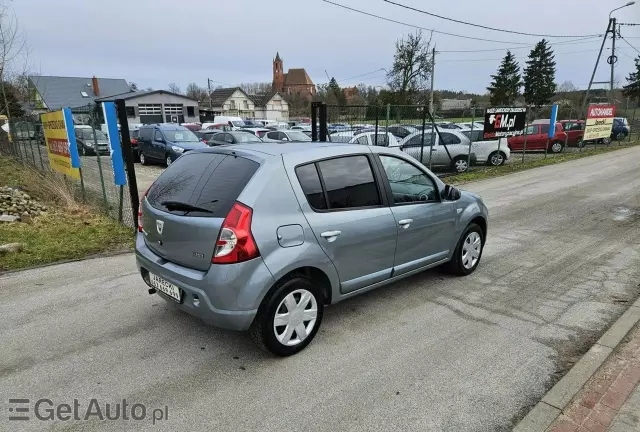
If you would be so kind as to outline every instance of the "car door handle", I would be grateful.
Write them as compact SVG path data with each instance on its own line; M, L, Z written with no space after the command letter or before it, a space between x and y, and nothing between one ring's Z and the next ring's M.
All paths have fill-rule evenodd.
M407 229L409 226L413 221L413 219L405 219L398 221L398 223L402 228Z
M336 231L338 230L334 231L328 231L321 233L321 237L326 238L328 242L332 242L336 240L337 236L341 235L341 231Z

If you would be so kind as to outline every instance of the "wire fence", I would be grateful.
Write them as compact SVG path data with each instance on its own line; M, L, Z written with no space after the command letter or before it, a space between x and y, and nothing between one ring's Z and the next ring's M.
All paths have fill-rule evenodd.
M133 219L132 209L128 184L123 186L115 185L113 168L107 135L103 129L104 122L101 108L95 104L71 109L74 121L74 126L80 158L79 180L68 177L66 181L77 200L97 208L116 220L128 226L134 227L136 223ZM0 153L11 156L45 174L51 171L44 132L39 114L12 119L9 125L9 140L0 145Z
M312 110L312 117L318 120L315 140L320 140L320 131L324 129L327 141L396 147L409 154L438 174L443 176L465 172L487 170L503 165L526 164L545 159L566 159L566 155L573 153L606 151L613 146L623 146L637 142L640 137L640 108L627 103L617 105L616 115L624 119L624 123L616 121L610 137L591 141L584 141L585 121L580 119L579 109L559 106L556 129L549 135L549 120L551 107L527 110L525 133L521 136L487 140L483 139L484 117L485 109L469 109L466 116L444 118L438 115L431 115L427 106L419 105L384 105L341 106L317 104Z

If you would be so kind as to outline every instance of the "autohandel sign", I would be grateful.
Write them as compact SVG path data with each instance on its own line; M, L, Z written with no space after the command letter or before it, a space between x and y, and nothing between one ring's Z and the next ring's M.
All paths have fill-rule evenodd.
M527 107L498 107L496 108L488 108L485 112L483 135L484 139L498 138L505 137L523 135L525 127Z
M610 137L613 124L613 120L615 115L615 105L591 105L589 107L586 122L586 126L583 139L585 141L601 139Z

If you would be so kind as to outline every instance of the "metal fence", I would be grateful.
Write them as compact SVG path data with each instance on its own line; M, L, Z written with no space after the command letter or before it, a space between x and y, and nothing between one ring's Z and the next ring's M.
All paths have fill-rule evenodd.
M101 107L94 104L71 109L74 120L80 158L79 180L68 177L66 181L78 201L96 207L121 223L132 227L136 226L130 196L129 185L115 186L113 168L107 137L102 127L104 121ZM11 156L41 172L51 171L40 115L32 115L25 117L12 119L9 125L10 140L0 146L0 153Z
M469 109L467 117L445 118L430 113L426 105L347 106L329 105L315 102L312 106L312 136L314 140L338 142L347 142L371 145L395 146L419 160L426 166L443 176L465 172L493 169L497 166L525 164L544 159L566 158L567 154L572 153L605 151L612 146L623 146L640 139L640 108L626 106L617 108L617 116L627 117L632 133L604 140L585 142L581 139L584 132L584 123L579 122L578 110L559 107L558 119L566 130L556 138L547 139L549 124L536 126L549 119L551 108L529 109L527 113L527 127L523 136L486 142L483 137L484 109Z

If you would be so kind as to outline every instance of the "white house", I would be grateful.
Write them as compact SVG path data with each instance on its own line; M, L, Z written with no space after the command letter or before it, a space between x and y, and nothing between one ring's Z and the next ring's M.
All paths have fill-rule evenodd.
M276 92L268 95L249 95L238 87L217 89L211 93L211 109L215 115L219 115L236 116L247 119L254 119L256 118L283 121L289 120L289 105L280 93Z

